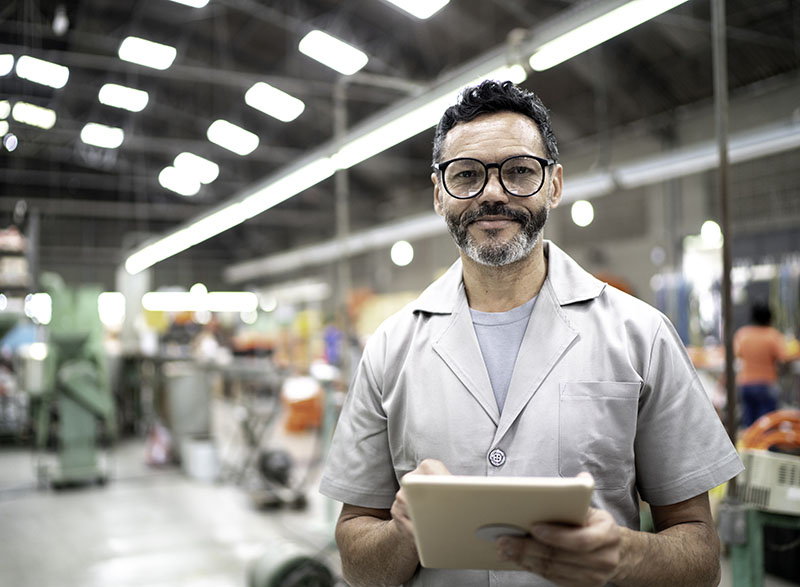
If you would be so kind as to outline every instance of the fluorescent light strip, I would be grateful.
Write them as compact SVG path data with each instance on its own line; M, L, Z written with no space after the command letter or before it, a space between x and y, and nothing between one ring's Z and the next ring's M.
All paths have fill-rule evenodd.
M7 100L0 100L0 120L5 120L10 115L11 111L11 103Z
M248 105L284 122L289 122L297 118L305 110L305 104L300 100L264 82L257 82L245 93L245 101Z
M227 312L234 313L257 311L259 304L258 296L252 292L209 292L205 294L199 294L192 292L147 292L142 298L142 305L145 310L151 311L174 312Z
M233 265L224 271L224 280L232 283L245 281L255 276L261 277L272 274L278 274L334 261L343 257L356 255L376 248L388 246L399 240L415 240L448 233L446 223L434 211L349 235L341 242L336 239L278 254Z
M133 63L159 70L166 70L171 66L175 59L178 51L173 47L157 43L137 37L130 36L123 40L118 51L120 59Z
M677 150L666 155L658 155L644 159L632 164L622 166L614 173L618 184L626 190L714 169L718 166L719 158L716 142L709 141L695 146ZM800 124L762 128L753 132L731 136L728 147L729 161L734 164L794 149L800 148Z
M184 152L175 157L173 166L182 173L194 178L202 184L208 184L214 181L219 175L219 167L216 163L204 158L188 152Z
M242 200L241 204L246 212L248 218L253 217L332 176L335 171L332 161L327 158L321 158L304 165L298 169L285 175Z
M541 46L529 59L531 67L536 71L544 71L594 47L686 2L688 0L634 0L564 34Z
M437 215L431 212L349 235L343 242L335 239L231 265L224 272L224 279L230 283L237 283L324 264L346 256L352 256L389 245L398 239L415 240L447 233L446 223ZM598 197L612 193L620 188L631 189L714 169L717 164L715 156L717 146L712 140L699 145L631 162L605 172L596 172L566 177L562 204ZM732 137L729 147L730 160L734 164L800 148L800 124L770 126ZM704 163L698 166L690 164L698 156ZM684 165L676 164L682 160Z
M9 54L0 54L0 76L4 76L8 74L13 70L14 64L14 59L13 55Z
M149 94L145 91L111 83L107 83L102 86L99 92L98 97L100 103L110 106L127 110L133 112L139 112L143 110L149 101Z
M126 260L125 267L129 273L136 274L157 263L227 230L270 208L329 177L335 172L329 159L321 159L305 164L270 183L241 201L223 208L181 229L146 246L134 253Z
M80 136L81 140L85 143L94 146L111 149L118 148L122 143L124 139L124 132L122 128L111 127L97 123L90 122L85 125L81 131Z
M258 147L259 143L259 137L253 133L225 120L220 119L213 122L209 127L207 131L207 137L212 142L241 156L248 155Z
M367 55L358 49L320 30L314 30L301 39L298 48L300 52L335 70L344 75L352 75L364 67L368 61Z
M11 112L12 118L18 122L26 124L47 130L51 129L54 125L57 119L55 111L50 109L23 102L17 102L14 106Z
M430 17L450 2L450 0L387 0L387 1L415 17L421 19L426 19Z
M25 55L17 59L16 68L17 76L26 80L57 89L64 87L69 79L69 68L47 61Z
M5 120L0 120L0 137L4 136L8 133L9 129L9 125L7 121Z
M231 228L249 219L241 205L238 203L221 209L183 228L144 247L130 256L126 259L125 268L129 273L136 274L151 266Z

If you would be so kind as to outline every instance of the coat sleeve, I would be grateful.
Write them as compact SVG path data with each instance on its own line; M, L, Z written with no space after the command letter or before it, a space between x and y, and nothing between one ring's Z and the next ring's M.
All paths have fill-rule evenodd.
M693 367L682 343L669 321L662 316L651 345L650 357L640 401L635 442L637 488L643 499L653 505L669 505L685 500L710 490L735 476L743 470L742 464Z
M382 403L380 380L373 368L373 360L380 355L372 345L368 343L344 403L325 463L320 488L321 493L335 500L357 506L384 509L389 509L399 488L395 474L388 440L387 419Z

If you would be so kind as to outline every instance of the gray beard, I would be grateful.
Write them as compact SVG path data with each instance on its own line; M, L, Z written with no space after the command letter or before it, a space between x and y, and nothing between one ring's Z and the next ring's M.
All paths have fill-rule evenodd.
M550 207L549 198L546 206L532 213L509 208L501 204L494 206L486 204L475 210L465 212L460 218L447 213L445 217L450 233L458 247L471 259L479 264L496 267L508 265L525 259L535 247L541 238L543 230L549 216ZM521 229L508 242L495 240L499 231L492 230L486 231L488 240L479 246L468 232L468 225L482 217L491 216L504 216L521 223Z

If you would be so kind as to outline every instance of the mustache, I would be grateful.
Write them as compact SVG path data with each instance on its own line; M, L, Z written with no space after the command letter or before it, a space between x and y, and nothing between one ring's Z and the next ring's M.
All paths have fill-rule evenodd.
M519 222L523 224L527 223L531 215L521 210L513 209L499 202L494 204L483 203L479 208L465 212L460 219L461 226L465 227L474 222L486 216L502 216Z

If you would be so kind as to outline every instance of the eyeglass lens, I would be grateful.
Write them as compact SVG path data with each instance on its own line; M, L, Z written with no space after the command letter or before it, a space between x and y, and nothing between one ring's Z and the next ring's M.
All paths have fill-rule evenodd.
M544 169L541 163L536 159L530 157L520 156L511 158L503 162L500 168L500 180L505 189L511 194L521 196L530 196L539 190L543 182ZM475 159L459 159L448 165L444 172L444 180L445 186L450 193L456 197L469 198L478 195L486 184L487 169L484 163Z

